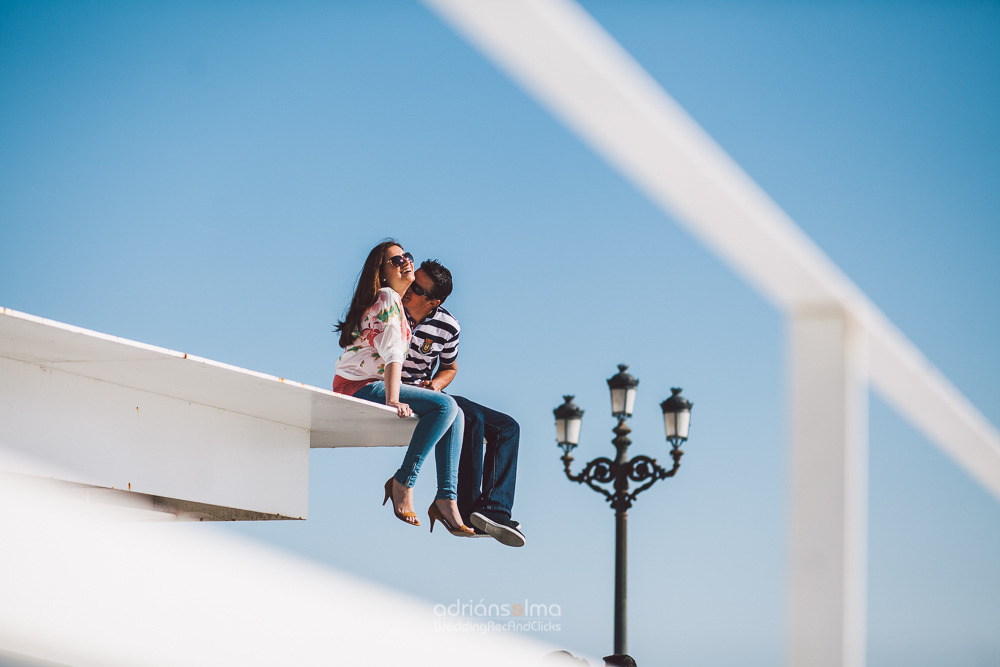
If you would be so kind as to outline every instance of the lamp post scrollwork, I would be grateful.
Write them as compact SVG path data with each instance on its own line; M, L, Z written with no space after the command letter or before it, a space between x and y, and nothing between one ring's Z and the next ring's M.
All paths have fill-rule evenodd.
M678 471L683 453L679 446L687 440L690 423L690 413L693 404L682 397L680 388L673 388L671 397L661 403L667 440L671 445L670 455L673 461L670 470L660 466L654 458L643 454L627 459L627 450L632 443L628 436L631 432L626 422L632 414L638 380L626 372L628 365L618 365L619 373L608 380L612 407L612 416L618 419L612 442L616 449L615 458L599 457L588 462L579 473L574 474L571 468L573 460L571 453L578 444L584 411L574 404L572 395L564 396L564 403L554 410L558 444L564 451L562 458L565 474L570 481L586 485L604 496L616 514L615 614L614 653L626 653L626 568L627 512L639 494L652 487L657 481L673 477ZM630 482L638 484L637 488L631 490Z

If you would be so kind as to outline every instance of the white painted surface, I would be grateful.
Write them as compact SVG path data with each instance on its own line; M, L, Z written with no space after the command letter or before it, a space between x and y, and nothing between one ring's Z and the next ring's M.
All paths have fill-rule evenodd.
M108 335L3 308L0 312L0 357L14 360L133 389L219 409L309 431L311 447L384 446L406 446L416 424L416 419L400 420L393 409L307 385L171 350Z
M866 381L972 477L1000 500L1000 432L937 370L747 174L711 138L605 30L572 0L423 0L661 208L792 319L792 559L790 577L790 661L792 665L861 667L865 660L865 537L867 510ZM827 322L820 314L837 314Z
M601 155L776 304L784 306L862 297L824 254L767 195L609 34L576 4L567 0L424 0L436 11Z
M1000 432L919 353L916 349L750 177L711 138L584 10L569 0L423 0L430 6L625 176L775 305L788 311L833 306L850 314L871 336L871 381L884 397L984 487L1000 499Z
M97 486L295 518L306 518L308 499L309 434L307 430L233 412L0 357L0 422L4 423L0 447L35 459L29 470L9 463L2 466L5 470Z
M0 548L0 650L77 667L238 667L388 665L451 667L532 665L555 648L513 633L481 633L469 630L438 630L432 601L420 601L203 524L140 524L111 521L118 511L41 495L31 487L0 485L0 506L19 510L0 512L0 535L17 549Z
M871 382L878 393L994 496L1000 500L1000 431L894 326L880 313L874 313L869 328Z
M789 578L789 665L817 667L862 667L865 663L866 602L868 440L867 407L867 341L859 326L836 309L793 316L790 335L791 468L791 512Z
M309 447L407 445L417 420L400 420L393 409L278 378L4 309L0 315L0 425L0 470L217 506L294 518L307 517Z

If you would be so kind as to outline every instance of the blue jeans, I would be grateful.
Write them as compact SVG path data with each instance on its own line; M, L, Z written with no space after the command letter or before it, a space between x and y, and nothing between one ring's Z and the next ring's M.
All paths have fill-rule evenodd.
M464 522L469 526L469 515L475 511L486 511L510 518L514 498L519 440L519 425L512 417L456 395L455 400L464 414L465 432L459 468L458 493L458 506Z
M399 401L407 404L420 418L412 436L401 466L393 477L406 487L414 487L421 464L436 443L437 499L457 499L457 474L464 429L464 418L455 400L447 394L405 384L400 386ZM354 397L385 405L385 385L383 381L376 381L365 386L355 393Z

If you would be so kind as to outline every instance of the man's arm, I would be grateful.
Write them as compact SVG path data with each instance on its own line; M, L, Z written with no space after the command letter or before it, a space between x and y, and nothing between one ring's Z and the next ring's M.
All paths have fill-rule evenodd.
M439 367L432 380L422 382L423 387L436 391L441 391L451 383L457 373L457 361L451 364L439 364Z

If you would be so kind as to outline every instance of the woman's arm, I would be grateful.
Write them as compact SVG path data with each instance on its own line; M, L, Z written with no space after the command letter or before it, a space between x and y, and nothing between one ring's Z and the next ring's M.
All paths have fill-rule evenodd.
M400 418L411 416L413 412L408 405L399 401L402 362L406 359L408 337L404 331L402 305L396 292L387 288L380 291L379 299L369 312L373 313L373 325L380 329L372 338L370 342L383 360L382 377L385 384L386 398L386 405L396 407Z
M384 375L384 379L386 395L386 405L396 407L400 418L410 417L413 413L409 405L399 401L399 393L401 382L401 368L402 364L398 362L392 362L385 365Z

